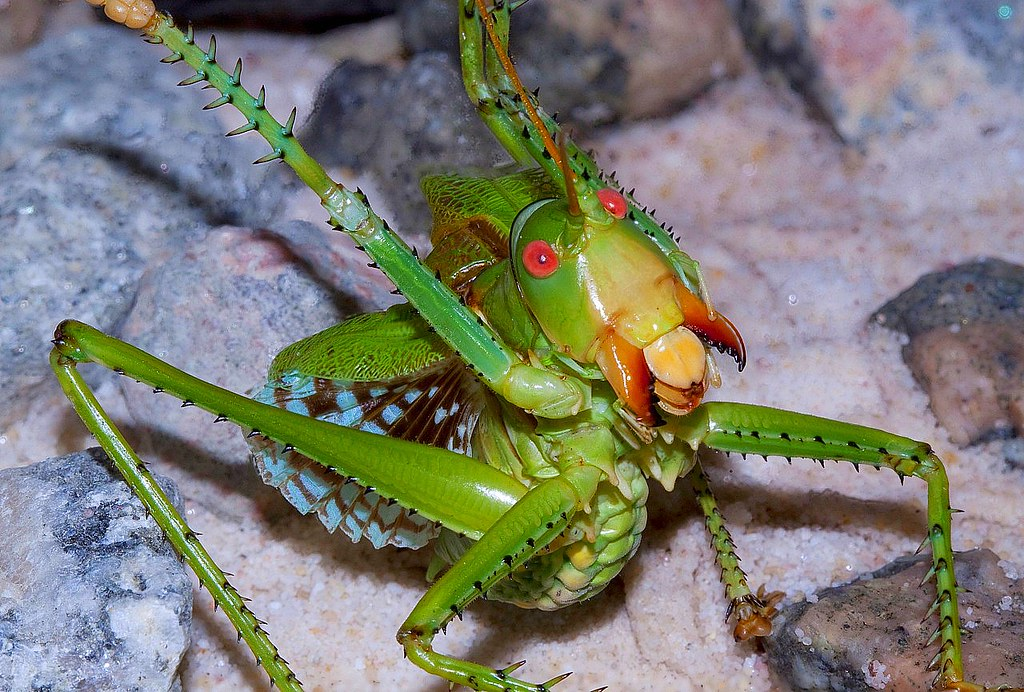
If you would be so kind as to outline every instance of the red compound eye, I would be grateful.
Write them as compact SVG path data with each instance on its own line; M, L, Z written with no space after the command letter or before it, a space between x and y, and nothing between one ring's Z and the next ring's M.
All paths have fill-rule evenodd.
M541 279L550 276L558 267L558 258L550 244L543 240L533 240L526 245L522 253L522 259L524 267L529 274L535 278Z
M628 210L628 206L626 201L622 194L615 190L610 188L598 190L597 195L603 206L607 212L617 219L621 219L625 217Z

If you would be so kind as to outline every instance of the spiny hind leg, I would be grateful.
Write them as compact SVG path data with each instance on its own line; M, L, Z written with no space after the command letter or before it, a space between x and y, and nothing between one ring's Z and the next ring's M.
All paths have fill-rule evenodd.
M61 386L79 416L94 435L134 493L138 496L180 556L190 567L234 625L240 639L244 639L273 682L282 690L301 690L301 685L252 612L199 540L196 534L173 506L87 386L77 368L80 362L104 362L102 357L94 358L93 347L100 351L128 356L123 368L119 365L111 367L117 372L130 375L144 381L147 368L131 356L130 347L83 324L67 321L57 327L50 362ZM133 365L138 367L138 372L128 372Z
M709 480L698 459L689 476L698 503L704 515L706 528L711 538L711 546L715 551L716 561L721 570L721 577L729 604L726 617L736 616L734 636L737 641L744 641L756 637L765 637L771 634L772 628L771 618L778 612L775 607L784 597L784 593L777 591L766 593L762 585L755 594L749 588L744 570L738 565L740 561L724 517L712 492Z

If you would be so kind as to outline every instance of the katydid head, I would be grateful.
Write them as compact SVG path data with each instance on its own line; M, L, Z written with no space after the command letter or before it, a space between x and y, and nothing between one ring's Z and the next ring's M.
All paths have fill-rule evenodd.
M651 394L667 413L682 415L698 406L709 384L717 384L717 374L711 355L712 346L733 356L742 368L745 357L742 339L732 323L720 315L712 317L706 305L685 286L661 250L628 215L628 203L618 191L608 188L596 191L569 183L570 197L536 201L521 211L512 226L510 238L512 267L523 297L547 337L565 354L583 363L596 363L623 403L644 425L655 425Z

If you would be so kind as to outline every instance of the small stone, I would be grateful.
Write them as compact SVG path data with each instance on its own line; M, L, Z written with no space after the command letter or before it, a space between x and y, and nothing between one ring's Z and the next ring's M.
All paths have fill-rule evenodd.
M668 115L721 79L737 75L744 65L742 40L726 3L701 0L648 0L644 2L623 2L619 0L562 0L556 4L531 2L513 14L514 54L524 84L540 87L547 108L561 111L564 121L580 128L614 121ZM457 32L450 2L443 0L407 0L398 6L405 43L411 51L443 50L455 56Z
M862 144L872 136L897 132L929 122L937 111L958 102L966 102L996 85L1021 88L1021 38L1024 33L1024 21L1009 3L974 0L952 3L931 0L866 0L859 2L828 0L811 3L756 0L742 4L737 16L748 44L762 64L782 72L815 113L827 120L845 141Z
M99 449L49 459L32 466L0 470L0 520L4 527L4 549L0 554L0 689L27 689L166 690L181 689L177 673L190 639L192 596L191 581L163 534ZM175 504L181 500L170 481L159 480Z
M909 340L901 352L915 378L928 394L932 410L955 444L964 446L994 438L1021 437L1024 433L1024 301L1024 268L995 258L956 266L946 271L924 275L911 287L881 307L871 318L877 323L905 334Z
M919 586L931 563L931 556L901 557L886 566L851 583L818 592L818 603L798 603L783 609L774 622L775 634L765 641L770 666L793 690L867 690L872 689L929 690L934 673L925 668L937 651L937 644L926 644L938 621L938 615L925 616L935 596L934 582ZM957 583L965 590L959 597L961 619L966 629L963 635L965 675L969 681L989 685L1024 686L1024 593L1024 581L1010 578L998 555L984 548L955 554ZM899 687L880 687L885 679L898 682Z
M349 166L369 172L383 187L387 205L393 212L387 221L407 239L424 246L428 237L430 213L420 188L420 180L425 174L478 171L511 162L466 98L451 96L464 94L459 68L451 58L439 53L424 53L413 57L403 69L396 71L345 60L322 82L314 111L301 133L308 151L324 163Z

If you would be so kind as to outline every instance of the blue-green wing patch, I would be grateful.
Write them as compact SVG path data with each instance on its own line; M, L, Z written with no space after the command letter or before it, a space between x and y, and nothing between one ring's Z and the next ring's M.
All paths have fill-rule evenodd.
M266 384L255 396L256 400L332 423L447 449L470 456L472 433L488 396L485 389L458 358L451 356L414 372L384 380L356 382L315 377L295 371L284 372ZM315 512L329 531L341 530L355 542L365 537L376 547L387 545L420 548L440 533L440 526L365 487L284 446L261 437L250 438L254 462L264 481L280 490L302 514Z

